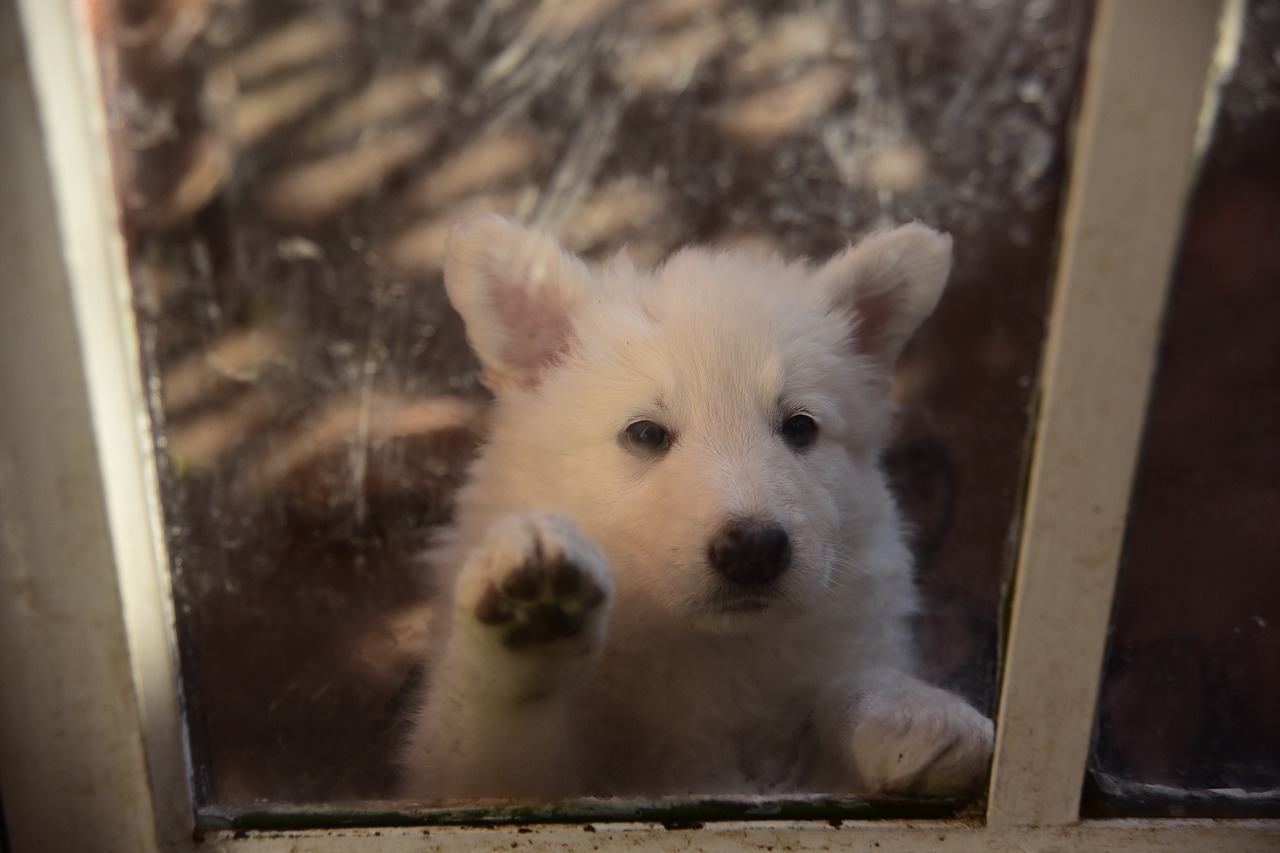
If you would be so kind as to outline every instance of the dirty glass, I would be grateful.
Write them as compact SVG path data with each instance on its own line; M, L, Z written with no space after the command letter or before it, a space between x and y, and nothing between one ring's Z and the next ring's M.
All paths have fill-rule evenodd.
M452 497L484 432L484 395L459 322L441 292L440 253L449 223L473 211L500 211L542 228L591 260L626 248L638 264L651 264L688 241L823 258L874 227L917 218L956 236L956 267L941 305L904 357L896 382L902 433L884 460L908 516L927 604L918 628L926 675L993 713L1001 594L1008 567L1065 170L1065 134L1078 87L1091 7L1080 2L725 2L721 0L343 0L128 0L83 4L99 42L116 176L158 459L196 803L207 812L256 802L305 804L387 797L404 701L434 603L422 547L450 516Z
M1189 206L1174 277L1131 507L1096 732L1086 809L1102 814L1280 814L1280 458L1280 215L1280 3L1258 2L1250 5L1237 64L1221 92L1220 113Z

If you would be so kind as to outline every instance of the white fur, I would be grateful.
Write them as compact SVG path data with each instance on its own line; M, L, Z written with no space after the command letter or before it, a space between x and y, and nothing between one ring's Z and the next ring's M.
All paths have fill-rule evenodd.
M446 285L496 396L490 438L458 500L456 524L433 558L454 596L429 653L427 680L403 757L406 796L423 799L812 792L957 793L979 785L991 753L992 724L958 698L914 679L908 623L917 600L899 517L877 463L893 420L887 391L898 352L938 299L950 265L950 238L915 224L872 236L818 268L695 249L680 251L654 273L637 272L623 256L594 271L545 238L498 217L482 217L456 227L447 250ZM710 538L734 518L766 519L786 529L792 550L790 565L749 607L707 560ZM571 636L508 644L502 632L545 605L581 621ZM638 420L656 421L673 437L666 450L643 451L626 442L625 429ZM808 449L792 448L779 434L781 422L801 412L818 422L818 438ZM513 598L499 595L518 575L528 589ZM504 624L478 618L485 609L501 611ZM567 593L550 579L568 566Z

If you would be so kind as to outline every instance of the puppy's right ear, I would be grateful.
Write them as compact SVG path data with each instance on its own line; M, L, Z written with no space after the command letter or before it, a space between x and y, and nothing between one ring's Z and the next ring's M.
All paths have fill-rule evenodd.
M570 347L573 309L591 286L591 274L581 261L544 236L497 215L488 215L460 222L449 232L444 269L445 286L452 304L464 320L468 339L483 367L485 384L497 394L512 387L535 388L548 367Z
M952 237L918 224L910 224L870 235L829 261L814 273L813 284L832 305L845 311L854 322L853 342L856 349L873 360L887 376L891 375L900 352L919 325L934 309L946 282L951 265Z

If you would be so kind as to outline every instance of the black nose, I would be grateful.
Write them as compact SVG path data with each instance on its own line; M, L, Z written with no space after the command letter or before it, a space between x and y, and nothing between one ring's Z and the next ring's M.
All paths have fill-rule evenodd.
M712 567L733 582L741 584L764 584L774 579L788 567L791 559L791 548L787 532L777 524L744 519L736 519L730 521L712 537L708 547L708 559Z

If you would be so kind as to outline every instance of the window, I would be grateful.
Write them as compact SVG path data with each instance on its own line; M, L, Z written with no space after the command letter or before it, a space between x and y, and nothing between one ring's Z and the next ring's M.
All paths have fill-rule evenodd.
M1280 786L1280 676L1273 630L1280 617L1280 595L1275 576L1280 538L1271 522L1280 507L1280 471L1268 442L1278 423L1274 318L1280 315L1280 260L1272 236L1280 216L1280 179L1272 153L1280 142L1280 103L1274 52L1280 41L1280 14L1273 4L1259 3L1248 9L1236 69L1222 91L1220 114L1190 201L1172 285L1130 512L1091 769L1098 786L1090 804L1105 813L1177 812L1238 815L1273 809Z
M481 433L483 396L461 329L441 290L441 246L448 224L469 211L500 210L542 227L593 259L622 250L647 265L691 240L824 258L863 230L916 217L955 233L961 247L946 300L899 370L904 429L886 461L913 523L929 608L919 627L932 676L993 711L998 614L1015 514L1065 171L1065 136L1088 29L1085 5L896 7L832 2L805 6L579 2L555 6L334 4L212 5L198 27L157 7L139 17L104 15L99 36L135 311L154 429L197 802L216 811L261 802L307 804L389 797L401 699L434 607L417 554L443 522Z
M552 187L574 186L523 134L551 133L534 103L507 105L506 125L489 131L488 163L523 162L506 184L468 175L458 159L467 111L439 94L464 74L417 66L412 50L348 64L325 61L335 50L357 58L361 15L390 28L450 5L359 4L333 11L311 5L127 4L123 16L173 11L157 50L218 58L237 86L177 63L162 73L126 51L102 68L114 139L157 142L116 151L115 175L128 174L123 253L115 234L87 35L111 33L109 9L92 2L74 10L28 2L6 37L6 56L28 55L33 78L4 81L4 125L25 154L7 166L30 221L8 221L18 275L4 296L4 317L22 317L3 352L5 452L12 497L5 505L4 677L24 688L5 699L1 781L15 849L55 848L98 832L130 849L191 847L193 805L365 796L372 788L318 791L331 777L289 765L288 719L253 711L288 704L290 690L332 690L335 721L375 695L307 672L283 680L247 637L263 629L304 663L338 638L317 635L335 591L376 580L384 607L405 597L395 562L436 518L474 432L467 429L472 386L452 319L430 304L432 227L468 194L551 222L598 252L638 225L658 255L691 231L699 240L798 240L786 250L823 253L849 229L891 218L927 217L1000 251L963 261L952 288L994 295L984 270L1031 282L995 312L959 300L915 346L916 384L900 383L908 413L895 473L921 530L924 565L979 567L979 582L926 569L924 580L943 602L925 636L969 641L962 666L933 655L939 677L983 702L999 696L997 756L985 822L707 823L693 842L804 837L819 843L914 845L941 833L966 850L1005 836L1030 845L1269 844L1275 823L1181 824L1080 821L1079 802L1106 622L1159 314L1219 6L1186 1L1172 17L1145 3L1101 5L1096 12L1044 361L1001 685L994 676L1003 543L1015 519L1024 440L1037 363L1077 52L1091 23L1078 6L811 6L755 16L760 44L802 51L774 89L731 88L731 75L767 66L769 58L725 51L717 10L651 35L618 10L616 74L633 97L567 125L552 147L594 164L602 179L557 209L521 185L527 174ZM763 174L770 204L722 207L711 183L699 192L661 174L655 153L633 172L590 145L645 117L644 104L689 110L689 123L716 120L731 188ZM346 806L276 818L381 829L297 832L324 850L359 844L465 841L481 830L387 826L399 818ZM291 628L270 598L283 558L271 546L305 559L324 583ZM129 123L142 113L113 100L113 75L141 75L171 108L158 114L182 132ZM937 353L975 321L994 324L983 361L938 367ZM1003 410L986 432L965 426L964 383L979 370ZM494 841L582 842L582 824L483 829ZM296 842L214 823L205 809L203 841L231 849ZM780 146L781 163L750 147L813 118L841 114L820 137ZM570 29L607 3L546 5L527 19ZM900 82L925 62L949 72L917 103ZM966 14L989 30L976 48L951 41L947 27ZM188 703L194 792L187 789L176 675ZM217 134L201 134L197 97L225 106ZM991 237L993 205L1023 207L1006 237ZM597 840L655 831L642 823L592 825ZM846 199L822 199L827 179L868 181ZM832 93L832 66L863 84L857 98ZM1009 106L982 122L972 83ZM504 62L522 63L484 41L499 23L479 21L468 32ZM137 427L148 404L157 425L155 458ZM932 147L956 123L973 148ZM654 62L659 46L715 64ZM996 469L988 497L972 497L974 475ZM266 38L237 29L256 14L269 17ZM49 821L51 804L69 796L84 807ZM457 410L414 408L447 393ZM713 94L727 87L729 107L696 100ZM434 476L425 493L403 469ZM932 49L894 40L896 25ZM401 681L408 664L398 658L385 680ZM577 76L555 91L572 105ZM598 204L573 232L573 210ZM793 202L807 190L820 196L812 209ZM169 644L170 605L181 656ZM351 452L351 429L371 439ZM852 32L852 54L832 46ZM875 33L901 50L871 47ZM151 509L163 498L165 530Z

